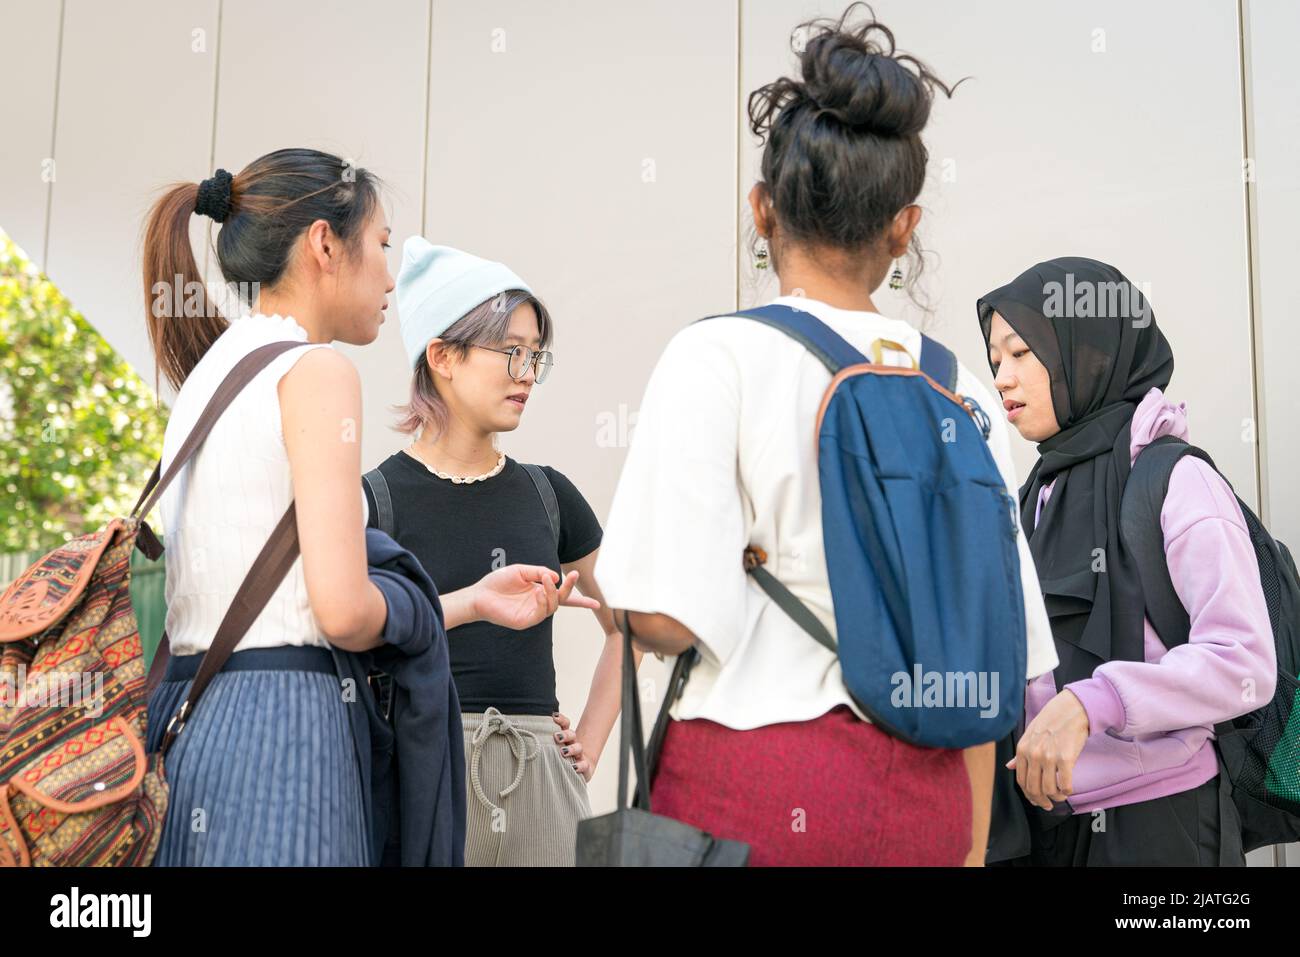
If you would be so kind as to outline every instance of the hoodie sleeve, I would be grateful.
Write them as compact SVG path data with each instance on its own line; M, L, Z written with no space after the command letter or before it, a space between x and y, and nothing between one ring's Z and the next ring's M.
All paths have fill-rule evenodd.
M1098 667L1091 678L1066 686L1079 698L1089 716L1092 735L1111 731L1126 737L1212 725L1252 711L1272 699L1276 682L1276 652L1256 557L1240 507L1227 482L1202 460L1186 456L1174 467L1160 517L1170 578L1191 620L1189 642L1165 652L1147 624L1147 657L1160 656L1152 663L1112 661Z

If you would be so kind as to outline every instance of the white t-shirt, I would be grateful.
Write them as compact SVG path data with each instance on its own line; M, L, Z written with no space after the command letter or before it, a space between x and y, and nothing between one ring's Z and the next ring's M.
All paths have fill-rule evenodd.
M825 366L799 343L778 330L749 319L726 317L690 324L671 339L649 380L606 526L595 575L609 607L667 614L697 635L701 657L671 715L675 718L706 718L740 731L779 722L810 720L843 703L865 720L846 690L837 656L810 637L744 573L740 556L749 543L767 551L766 568L806 604L834 636L836 630L824 550L815 428L818 410L831 378ZM922 335L908 323L872 313L842 310L808 298L788 296L773 301L811 312L866 355L875 339L893 340L919 357ZM1018 536L1027 632L1027 679L1055 668L1057 659L1034 565L1023 533ZM991 417L990 450L1013 498L1017 488L1005 421L994 398L967 368L959 367L957 391L972 397Z
M274 341L293 340L303 344L278 356L244 387L214 425L200 449L161 496L166 568L166 627L172 655L186 655L206 651L248 570L293 498L292 478L281 425L278 382L303 355L315 348L331 348L329 343L309 343L307 331L291 317L256 313L236 318L211 346L185 380L172 407L164 437L162 467L168 468L215 390L237 361L256 348ZM235 650L291 645L329 646L312 613L300 555ZM366 501L358 478L358 494Z

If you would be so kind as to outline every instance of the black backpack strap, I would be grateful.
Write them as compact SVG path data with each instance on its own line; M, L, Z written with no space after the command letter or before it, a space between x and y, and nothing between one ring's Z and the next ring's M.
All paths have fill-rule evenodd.
M551 483L540 466L533 464L520 463L532 480L545 507L555 543L558 549L561 530L561 520L558 501Z
M375 468L363 475L363 480L369 489L376 504L376 527L390 536L394 536L394 516L391 495L387 481L380 469Z
M823 364L833 376L846 366L867 362L866 357L827 325L812 314L786 305L773 303L766 306L703 317L700 321L718 318L745 318L773 327L798 342Z
M838 655L838 650L834 639L822 623L803 602L772 574L760 566L756 566L749 573L776 604L806 632L823 646L833 653Z
M838 655L837 643L828 630L809 608L780 581L762 566L766 559L766 554L761 550L751 546L745 550L743 559L745 570L777 605L807 633L820 644L834 654Z
M867 362L866 357L827 325L810 313L787 305L774 303L765 306L704 317L700 320L729 317L748 318L774 327L799 342L826 366L833 376L844 366ZM922 349L917 365L920 370L950 392L956 392L959 367L955 355L941 344L922 333Z
M948 349L922 332L922 348L918 367L932 379L950 392L957 394L957 380L959 367L955 355Z
M697 646L693 645L677 657L669 682L668 689L662 702L646 748L647 783L653 782L663 744L671 717L670 710L683 693L691 671L700 658ZM632 797L634 806L639 800L643 784L639 781Z
M362 475L363 481L369 490L375 503L375 527L391 537L395 536L394 513L390 489L385 476L378 467ZM377 668L372 668L370 675L372 693L374 694L379 712L387 720L391 721L394 697L395 699L392 676Z
M1190 619L1172 583L1165 555L1161 513L1173 468L1186 455L1194 455L1215 467L1207 453L1173 436L1162 436L1151 443L1138 454L1126 483L1121 506L1120 524L1121 538L1138 571L1143 594L1146 616L1167 649L1188 642L1190 631Z
M1160 517L1172 470L1183 455L1191 455L1204 461L1227 483L1207 452L1170 435L1156 440L1139 454L1126 485L1121 511L1121 536L1125 546L1137 561L1148 616L1166 648L1187 642L1190 623L1168 575ZM1241 511L1260 571L1261 581L1269 608L1270 623L1276 632L1280 621L1287 619L1289 612L1278 607L1283 600L1280 594L1293 581L1300 583L1290 552L1283 543L1273 538L1250 507L1237 496L1228 482Z

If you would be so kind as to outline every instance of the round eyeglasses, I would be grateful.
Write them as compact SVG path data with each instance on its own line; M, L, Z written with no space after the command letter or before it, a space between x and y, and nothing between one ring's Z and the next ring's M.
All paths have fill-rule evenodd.
M549 351L536 351L520 343L508 349L503 349L474 344L476 347L508 355L508 373L513 380L522 381L526 375L530 366L534 367L536 384L544 382L554 364L553 354Z

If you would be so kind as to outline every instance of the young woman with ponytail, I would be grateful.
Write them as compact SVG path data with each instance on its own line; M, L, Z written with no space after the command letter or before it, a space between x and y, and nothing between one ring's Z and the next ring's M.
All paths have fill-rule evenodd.
M303 344L280 355L237 396L161 503L166 539L166 627L171 655L165 678L149 701L148 748L156 749L244 575L290 502L295 504L301 555L215 679L166 756L170 798L156 865L367 865L371 862L359 767L330 646L356 652L379 646L388 612L383 595L367 576L365 500L360 491L361 384L356 369L331 343L367 344L376 338L394 282L386 261L390 235L376 177L336 156L309 149L284 149L262 156L234 175L220 169L209 181L172 186L147 217L143 256L148 328L159 368L178 391L165 432L162 468L166 470L219 383L239 359L263 344L288 340ZM548 568L514 565L441 598L447 628L483 617L515 628L531 626L563 603L581 604ZM214 246L225 282L255 290L251 314L228 321L206 297L188 238L196 212L222 224ZM184 292L165 292L176 281Z
M803 601L834 636L835 625L822 530L816 435L817 410L832 377L822 363L784 333L739 317L688 324L670 342L646 386L634 439L614 498L595 574L609 603L643 647L666 654L700 652L667 730L651 794L653 811L751 846L750 864L941 865L980 864L984 858L993 775L991 743L960 751L913 746L873 726L850 699L836 655L814 641L745 576L740 555L751 542L767 550L769 570ZM934 89L951 92L918 61L895 53L892 33L873 19L852 27L852 7L837 21L813 21L801 56L802 80L782 78L754 92L749 104L752 131L765 140L760 180L749 194L755 221L781 285L777 302L809 312L866 355L875 340L888 340L918 358L922 336L909 323L880 315L871 296L914 241L927 156L922 139ZM1031 559L1020 543L1030 677L1056 663ZM1015 488L1006 424L996 424L988 442L1009 491ZM960 367L957 390L989 409L994 400L970 371Z

